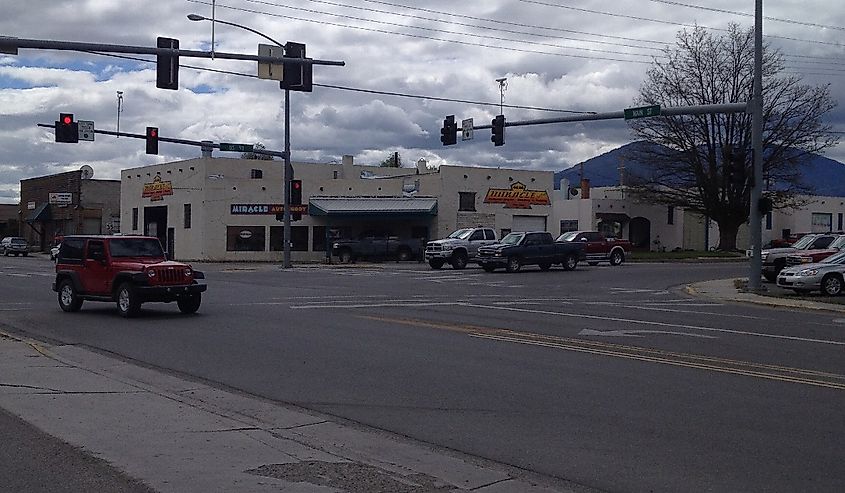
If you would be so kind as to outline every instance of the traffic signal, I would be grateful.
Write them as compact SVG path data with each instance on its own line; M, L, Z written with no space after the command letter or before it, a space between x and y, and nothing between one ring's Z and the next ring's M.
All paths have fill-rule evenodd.
M159 131L157 127L146 127L146 154L151 154L155 155L158 154Z
M168 55L157 55L156 58L156 87L159 88L177 90L178 86L179 57ZM162 48L179 49L179 40L171 38L157 37L157 48Z
M492 128L492 135L491 140L495 146L500 146L504 145L505 116L501 115L497 115L491 122Z
M74 118L73 114L65 113L60 113L60 116L59 120L55 122L55 141L63 143L78 143L78 123L74 122Z
M280 83L280 88L296 91L305 92L312 92L312 84L313 64L289 64L283 62L283 79ZM284 49L284 58L293 58L306 59L306 45L301 43L291 42L286 42Z
M295 179L290 181L290 188L289 203L291 206L296 205L302 205L302 180ZM302 215L300 212L295 212L291 211L291 220L296 221L301 219Z
M747 180L746 165L746 154L744 150L736 150L731 153L729 167L730 165L729 181L737 187L739 188L744 186Z
M457 126L454 115L448 115L443 121L443 126L441 129L441 141L444 146L452 145L456 144L457 140Z

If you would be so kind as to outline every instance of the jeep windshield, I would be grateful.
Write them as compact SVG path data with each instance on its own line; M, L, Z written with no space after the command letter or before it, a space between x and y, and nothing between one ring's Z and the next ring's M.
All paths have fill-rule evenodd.
M110 246L111 257L140 257L161 258L165 257L163 250L159 241L155 239L140 239L136 238L132 239L129 238L125 239L111 239Z

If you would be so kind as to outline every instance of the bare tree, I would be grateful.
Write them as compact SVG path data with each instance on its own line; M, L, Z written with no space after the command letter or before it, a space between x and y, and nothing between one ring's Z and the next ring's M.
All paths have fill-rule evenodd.
M273 156L265 154L258 154L254 152L246 152L241 154L241 159L258 160L274 160ZM254 150L266 150L266 147L261 143L256 143L253 147Z
M637 137L658 145L637 146L634 158L643 163L645 172L631 177L632 191L650 202L682 207L708 216L719 225L720 250L735 250L738 228L749 220L752 177L751 114L735 113L647 118L632 121L631 127ZM821 119L837 105L830 96L828 85L817 87L802 84L800 76L784 74L783 55L765 45L763 52L763 97L764 105L763 162L764 196L770 199L775 208L801 206L799 194L812 192L800 181L802 165L813 155L837 144L838 139ZM640 91L637 103L676 106L731 103L751 101L753 93L753 27L745 30L733 23L725 34L715 36L702 27L678 32L676 46L665 49L665 60L655 60Z

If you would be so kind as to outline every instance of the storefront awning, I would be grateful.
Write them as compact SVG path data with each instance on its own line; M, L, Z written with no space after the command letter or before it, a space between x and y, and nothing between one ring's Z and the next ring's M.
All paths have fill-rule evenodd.
M45 222L50 220L50 204L45 202L39 206L30 213L25 220L26 223L31 224L37 222Z
M435 216L437 212L437 198L375 197L315 197L309 199L309 215L316 216L383 216L398 217L421 216Z

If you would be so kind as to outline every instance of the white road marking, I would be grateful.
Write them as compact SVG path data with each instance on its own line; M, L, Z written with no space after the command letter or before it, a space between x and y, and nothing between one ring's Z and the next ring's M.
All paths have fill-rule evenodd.
M466 306L487 309L511 311L559 316L564 317L588 319L610 321L615 322L681 328L696 330L718 332L767 338L788 340L840 346L845 346L845 342L801 337L767 334L745 331L679 324L642 320L574 313L558 312L542 310L523 309L519 308L499 306L468 304L463 305Z
M465 303L455 302L420 302L418 301L413 303L375 303L367 304L345 305L334 304L310 305L291 305L290 309L333 308L362 308L385 307L422 307L456 305L466 305ZM257 304L281 304L279 303L254 303Z
M699 334L693 334L685 332L673 331L643 330L616 330L604 331L588 329L584 329L578 333L578 335L587 336L598 336L621 337L643 337L638 334L659 334L674 335L712 339L716 339L718 337Z

